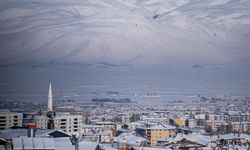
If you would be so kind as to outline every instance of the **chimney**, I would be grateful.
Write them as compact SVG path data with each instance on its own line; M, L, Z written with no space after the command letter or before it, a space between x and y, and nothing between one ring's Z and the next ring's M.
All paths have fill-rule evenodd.
M27 125L28 131L28 137L35 137L35 135L36 125L33 123L31 123Z

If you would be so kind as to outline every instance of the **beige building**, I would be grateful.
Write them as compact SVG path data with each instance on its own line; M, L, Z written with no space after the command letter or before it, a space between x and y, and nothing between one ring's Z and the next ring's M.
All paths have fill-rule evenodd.
M18 126L21 127L22 125L23 115L22 113L8 112L0 112L0 130L6 129L14 126Z
M250 122L232 122L231 124L230 122L231 130L232 132L243 133L250 133Z
M196 119L188 119L188 128L193 129L197 128L197 126Z
M156 146L158 140L163 139L161 138L166 138L175 136L176 134L176 127L168 125L156 125L156 126L148 128L140 128L136 129L137 133L138 134L139 134L147 139L147 146L152 147Z
M54 128L58 130L63 130L64 132L71 133L80 131L82 128L82 119L81 115L71 115L68 113L58 113L54 119ZM47 129L47 126L48 120L47 116L36 116L35 118L35 122L37 126L37 128L43 129Z

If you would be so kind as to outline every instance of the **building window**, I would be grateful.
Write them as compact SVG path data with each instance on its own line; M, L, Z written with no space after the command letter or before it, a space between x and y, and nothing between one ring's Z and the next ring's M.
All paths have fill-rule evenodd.
M78 118L74 118L74 121L78 121Z
M0 119L6 119L6 117L4 116L0 116Z
M15 119L19 117L18 116L14 116Z
M61 119L61 123L62 122L66 121L66 119Z

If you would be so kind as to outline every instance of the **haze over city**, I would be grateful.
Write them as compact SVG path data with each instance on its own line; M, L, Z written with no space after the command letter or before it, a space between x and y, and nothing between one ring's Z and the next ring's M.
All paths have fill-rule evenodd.
M225 142L229 143L236 138L230 134L240 133L246 140L241 142L247 145L250 129L250 117L249 113L250 97L250 0L245 0L48 0L0 0L0 133L0 138L6 135L11 135L4 146L7 150L9 143L15 150L14 134L15 130L8 130L8 128L18 127L28 128L25 112L32 116L33 120L27 122L35 124L35 128L50 131L62 130L72 137L75 131L79 132L81 141L88 141L91 149L99 143L107 149L116 148L113 144L124 137L119 135L118 131L122 130L138 140L142 140L141 144L149 148L175 148L179 140L175 138L173 143L160 141L164 138L178 137L178 134L185 131L179 128L186 128L189 133L202 134L196 137L220 134L222 136L231 137ZM104 133L112 131L112 136L108 136L109 142L101 141L94 132L95 141L83 136L88 128L98 127L105 125ZM143 132L153 128L150 123L155 123L156 129L160 125L169 133L167 137L160 136L156 139L145 137ZM1 127L1 116L12 114L23 117L18 124ZM68 113L68 119L77 119L79 126L71 130L71 126L62 127L56 125L61 123L58 117L65 117L62 112ZM188 148L223 148L219 138L215 140L211 138L206 144L195 141L198 146ZM129 129L131 124L139 124L138 128ZM141 147L128 142L127 144L136 149ZM105 126L107 122L111 122L109 130ZM216 142L220 144L211 146L210 144ZM70 106L73 110L63 109ZM81 142L80 148L87 143ZM56 145L51 149L60 149ZM44 122L39 122L43 119L49 119ZM48 99L48 89L51 93ZM224 119L218 120L218 115ZM54 106L47 106L49 102ZM45 117L50 114L54 117ZM247 149L239 146L238 149ZM147 118L155 118L153 121ZM179 149L185 148L179 145ZM191 124L185 123L195 121ZM53 116L54 111L57 117Z

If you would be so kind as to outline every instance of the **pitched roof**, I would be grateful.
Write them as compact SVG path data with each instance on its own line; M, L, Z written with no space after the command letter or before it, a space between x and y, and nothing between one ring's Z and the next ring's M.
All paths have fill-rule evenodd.
M12 139L13 145L13 149L16 150L31 149L35 150L38 149L51 150L55 149L55 145L54 140L53 138L40 138L36 137L32 138L27 137L24 137L20 138L14 138Z

